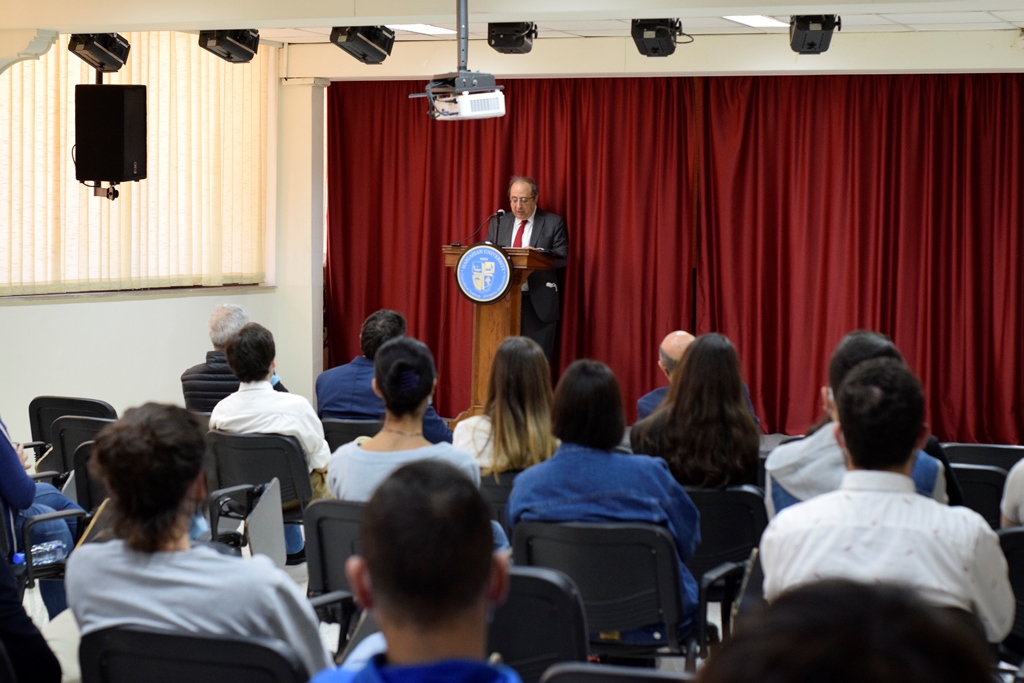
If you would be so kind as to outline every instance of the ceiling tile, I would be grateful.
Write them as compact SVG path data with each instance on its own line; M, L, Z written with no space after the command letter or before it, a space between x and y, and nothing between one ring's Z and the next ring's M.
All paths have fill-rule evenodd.
M989 13L1001 20L1012 22L1024 22L1024 10L1019 10L1017 11L992 11Z
M973 31L992 30L1005 30L1013 28L1010 24L999 22L1001 23L971 24L968 26L961 24L921 24L917 25L911 24L906 25L917 31L960 31L969 30Z
M850 26L846 26L844 21L844 25L840 35L843 33L878 33L901 32L911 32L913 30L901 24L893 24Z
M847 27L860 26L880 26L893 25L894 22L886 18L876 14L860 15L853 15L841 14L842 30L846 30Z
M896 14L887 13L880 15L890 20L907 25L944 24L980 24L993 23L994 17L986 12L948 12L944 13Z
M568 29L564 29L564 32L581 37L623 37L630 36L630 28L627 26L622 28L612 29L584 29L578 30ZM546 35L542 30L541 35Z
M538 23L540 28L564 31L574 33L588 32L594 30L611 30L624 28L628 32L631 23L630 20L583 20L581 21L551 21Z

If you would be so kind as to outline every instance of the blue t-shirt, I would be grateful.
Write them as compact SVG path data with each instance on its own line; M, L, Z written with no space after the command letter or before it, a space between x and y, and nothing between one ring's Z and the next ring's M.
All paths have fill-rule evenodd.
M343 669L325 670L312 679L310 683L522 683L517 673L508 667L490 665L484 662L465 660L447 660L425 665L399 666L390 666L385 663L386 655L376 655L363 670L354 672Z

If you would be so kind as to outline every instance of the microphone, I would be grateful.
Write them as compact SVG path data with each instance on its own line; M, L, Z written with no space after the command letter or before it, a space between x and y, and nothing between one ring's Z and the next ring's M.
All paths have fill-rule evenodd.
M457 247L462 246L462 242L471 239L477 235L484 226L490 223L491 219L495 218L499 219L507 212L503 209L498 209L497 211L489 215L485 220L472 234L453 243L449 246Z

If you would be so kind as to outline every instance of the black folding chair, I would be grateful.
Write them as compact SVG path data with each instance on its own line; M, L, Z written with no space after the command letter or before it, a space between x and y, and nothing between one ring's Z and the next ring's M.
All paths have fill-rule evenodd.
M517 672L524 683L537 683L547 668L556 663L566 661L585 662L588 656L588 639L586 619L582 600L572 580L559 571L536 567L511 567L508 599L496 611L489 627L487 653L500 653L503 663Z
M763 491L755 486L744 485L721 490L687 487L687 492L700 513L701 531L701 542L695 554L685 563L701 587L702 602L699 614L706 615L707 601L721 604L722 640L728 639L731 629L731 607L737 596L752 550L759 546L761 537L768 523ZM703 633L698 637L703 646L710 640ZM706 647L701 651L701 656L707 656Z
M93 417L108 419L117 419L117 414L113 407L104 401L95 399L54 396L38 396L29 403L29 417L32 442L23 446L35 448L37 462L52 443L51 426L58 417L71 416Z
M949 460L953 463L995 466L1008 471L1020 460L1024 457L1024 445L983 444L961 443L952 442L940 444Z
M328 418L322 419L325 437L332 453L344 444L349 443L361 436L373 437L383 428L383 420L359 420Z
M680 633L678 627L683 614L677 551L672 536L662 526L633 523L566 523L520 522L514 529L513 555L516 565L545 567L562 571L576 584L583 599L593 655L649 658L666 655L686 656L689 670L694 669L698 643L688 634ZM634 644L593 637L600 633L628 631L661 624L666 636L654 644Z
M133 627L115 627L101 630L82 636L79 655L83 683L178 683L185 680L191 683L307 683L309 674L295 652L283 642L272 638L219 636L174 633L163 630L152 630Z
M676 683L695 680L694 676L689 673L648 669L593 663L567 662L556 664L548 669L541 679L541 683Z
M1007 475L1006 470L990 465L981 465L963 464L953 462L952 468L959 482L964 494L964 505L982 515L994 529L1000 529L1001 517L1000 504Z
M63 416L55 419L50 428L51 450L37 465L37 469L55 472L61 476L54 478L54 485L61 488L74 469L74 452L83 443L94 440L96 436L102 429L116 421L115 419L77 416Z
M506 534L510 535L510 530L507 524L505 512L508 498L512 488L514 480L521 471L508 471L496 474L485 474L481 476L480 491L491 510L493 519L499 522Z
M347 594L347 598L341 601L329 610L322 610L319 615L322 621L340 624L338 651L342 650L349 633L352 618L357 611L345 570L345 564L348 558L361 553L362 547L361 522L364 504L330 499L314 501L307 507L304 522L308 578L307 595L312 599L320 596Z
M99 506L108 496L108 491L102 479L91 472L89 467L94 441L86 441L77 447L73 456L77 503L89 513L94 513Z
M227 488L243 484L259 485L277 477L280 483L285 522L297 523L302 521L303 512L313 495L308 466L301 445L295 437L276 434L254 434L234 433L212 430L207 435L208 448L212 457L218 488Z

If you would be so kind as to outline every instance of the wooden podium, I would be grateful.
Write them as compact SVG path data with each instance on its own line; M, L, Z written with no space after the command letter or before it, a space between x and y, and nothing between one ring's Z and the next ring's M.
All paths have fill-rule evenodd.
M451 422L451 427L466 418L481 414L485 404L492 361L499 345L506 337L520 334L521 307L522 297L521 287L531 272L552 268L557 260L553 255L527 248L503 248L511 258L513 269L512 285L507 295L497 303L482 305L474 303L473 322L473 347L471 397L471 405ZM445 267L455 268L464 252L474 245L464 246L442 246Z

